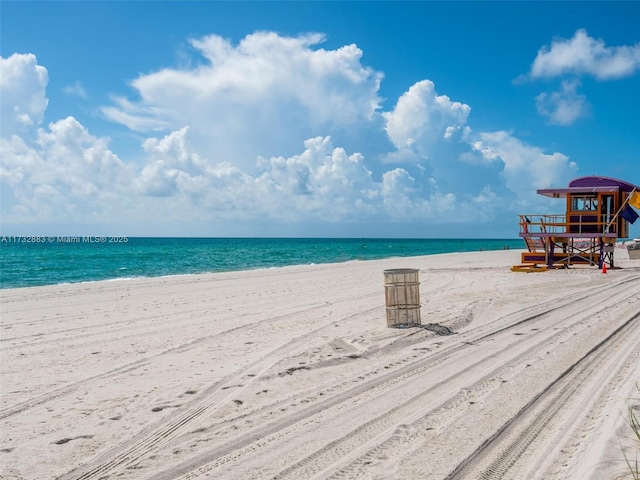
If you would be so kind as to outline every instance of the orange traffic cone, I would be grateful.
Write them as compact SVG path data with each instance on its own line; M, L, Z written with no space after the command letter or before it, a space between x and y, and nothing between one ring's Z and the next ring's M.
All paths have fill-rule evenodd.
M603 262L602 273L605 274L607 273L606 263Z

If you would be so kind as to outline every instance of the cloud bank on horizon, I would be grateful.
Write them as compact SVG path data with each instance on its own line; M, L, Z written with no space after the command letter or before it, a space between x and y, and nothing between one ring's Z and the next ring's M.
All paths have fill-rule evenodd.
M122 126L140 141L138 150L126 149L70 116L42 124L50 101L47 96L49 72L33 52L17 52L0 59L1 104L0 177L2 184L2 222L4 233L73 234L86 231L135 235L296 235L395 236L389 225L400 226L395 232L425 236L447 236L428 229L429 225L484 223L488 225L506 216L515 227L515 214L547 208L546 201L535 194L537 188L564 185L578 173L579 164L563 153L529 143L509 130L480 131L474 128L472 106L448 97L445 88L426 78L410 85L386 112L379 92L385 74L363 63L363 51L355 44L324 50L325 35L314 33L288 37L269 31L256 31L235 44L214 34L188 40L191 54L186 66L159 69L131 81L133 96L115 96L98 110L102 118ZM579 29L571 39L557 39L539 49L530 66L513 84L561 78L561 89L531 99L540 115L550 124L567 126L591 112L588 99L578 91L585 76L604 81L635 75L640 68L640 45L610 47ZM86 86L78 82L65 88L66 95L87 98Z

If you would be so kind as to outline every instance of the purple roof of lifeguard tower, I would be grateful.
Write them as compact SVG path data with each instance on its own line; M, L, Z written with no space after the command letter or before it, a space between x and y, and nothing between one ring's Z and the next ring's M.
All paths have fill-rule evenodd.
M640 190L640 187L634 185L625 181L609 177L591 176L582 177L572 180L567 187L584 187L588 188L595 187L618 187L619 191L626 192L630 192L634 190Z
M578 178L570 181L567 188L537 189L538 194L555 198L565 197L569 193L585 193L608 192L630 192L634 190L640 191L640 187L636 186L632 184L618 179L598 176L587 176Z

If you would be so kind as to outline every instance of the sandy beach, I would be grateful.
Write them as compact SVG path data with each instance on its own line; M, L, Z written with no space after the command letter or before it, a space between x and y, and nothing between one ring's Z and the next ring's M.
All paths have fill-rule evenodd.
M627 260L625 251L616 255L616 267L605 274L595 268L582 267L539 273L513 273L509 267L520 262L518 250L451 254L199 275L113 281L1 290L1 330L0 478L5 479L494 479L595 480L612 479L627 472L624 453L634 459L639 452L627 422L629 406L638 405L640 378L640 261ZM422 325L447 327L453 334L439 335L436 329L386 327L383 271L392 268L419 268Z

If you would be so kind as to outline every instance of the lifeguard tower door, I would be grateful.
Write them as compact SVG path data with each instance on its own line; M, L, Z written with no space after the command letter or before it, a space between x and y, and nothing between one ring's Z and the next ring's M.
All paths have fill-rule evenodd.
M613 231L617 231L616 225L610 225L611 222L615 213L615 204L613 195L602 195L601 200L601 220L603 223L603 233L609 233Z

